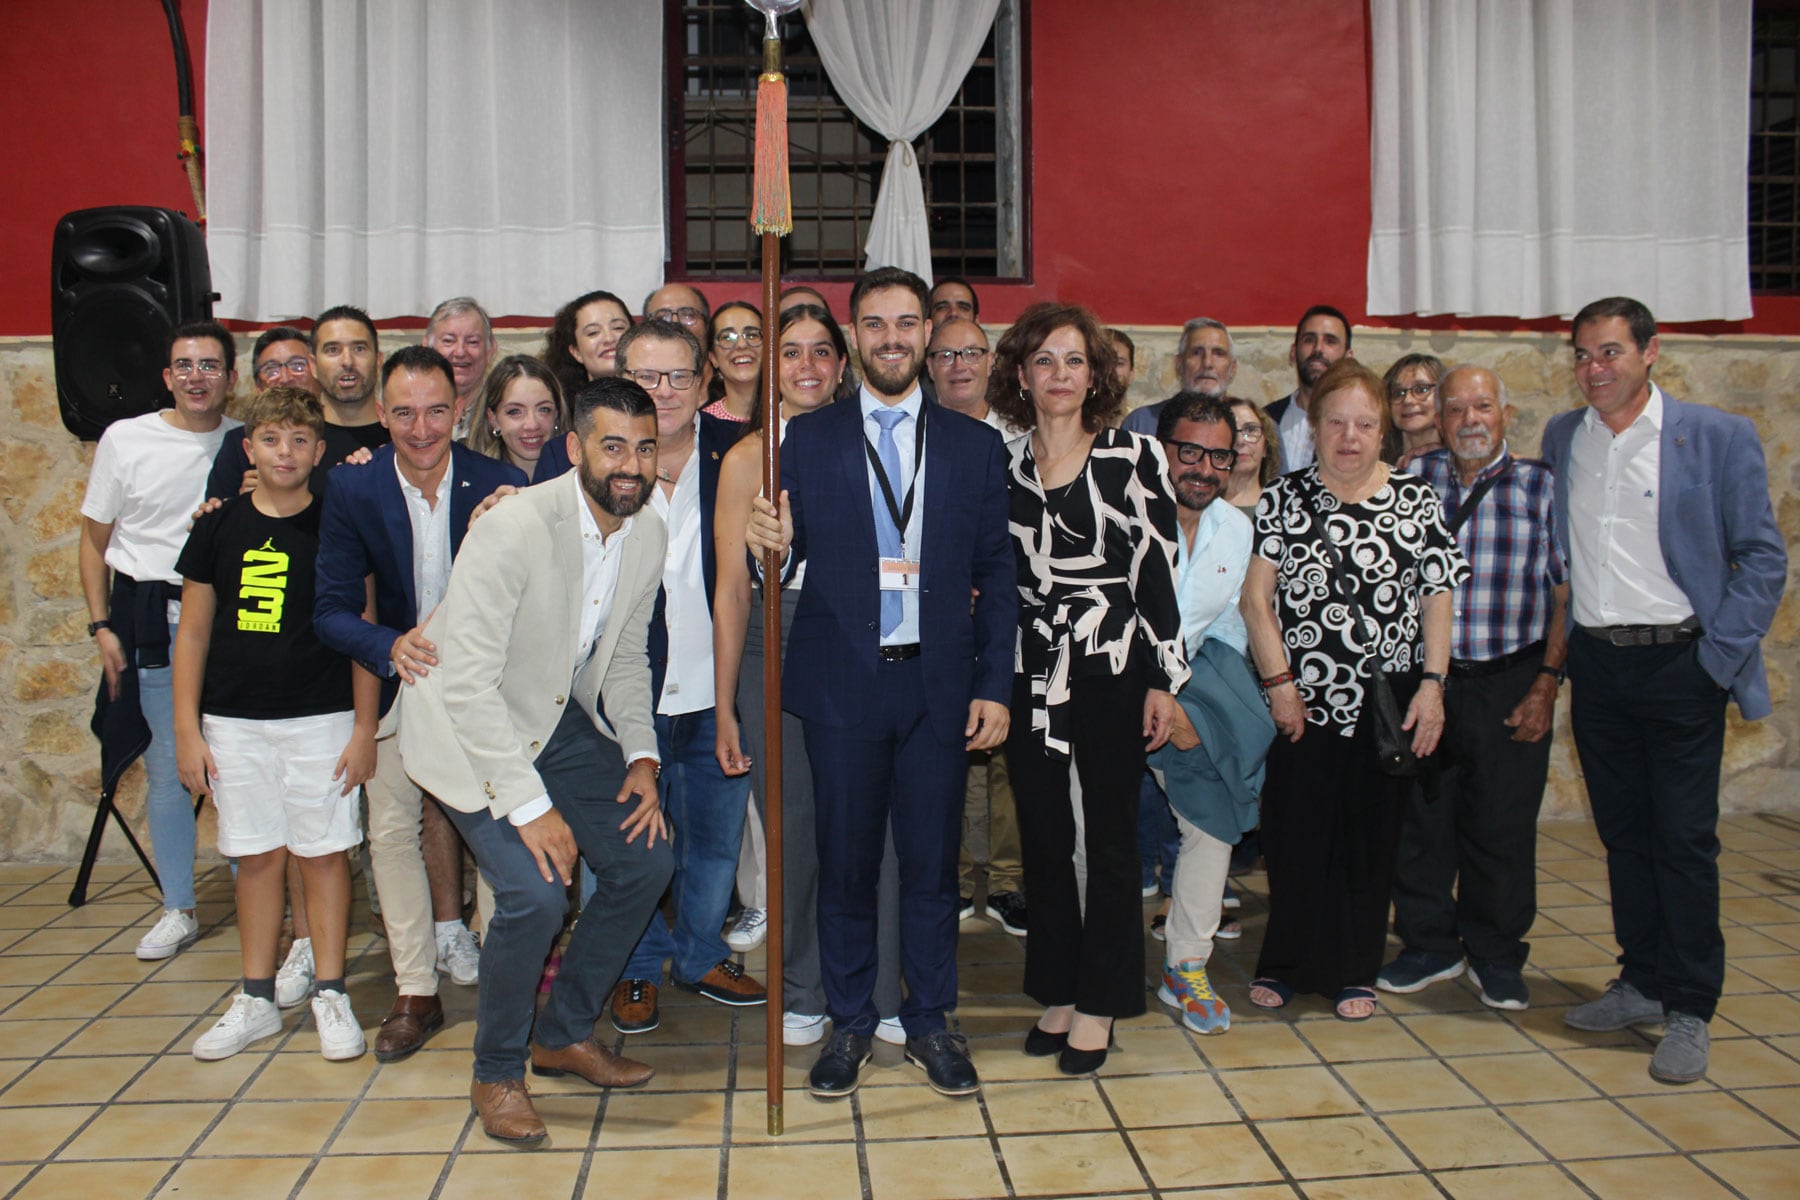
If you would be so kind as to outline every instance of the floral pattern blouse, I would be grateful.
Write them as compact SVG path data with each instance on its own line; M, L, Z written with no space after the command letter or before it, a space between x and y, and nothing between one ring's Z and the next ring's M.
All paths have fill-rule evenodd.
M1122 674L1138 655L1147 668L1151 687L1178 693L1189 677L1177 599L1177 516L1163 451L1154 439L1106 428L1097 434L1084 467L1070 484L1046 491L1039 481L1029 436L1010 441L1010 528L1017 558L1021 611L1015 670L1030 679L1031 727L1054 758L1070 756L1070 683L1076 678Z

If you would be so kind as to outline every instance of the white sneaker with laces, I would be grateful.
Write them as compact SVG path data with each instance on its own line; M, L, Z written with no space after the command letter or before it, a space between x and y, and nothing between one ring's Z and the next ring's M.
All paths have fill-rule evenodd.
M195 1058L204 1061L216 1061L234 1056L253 1042L281 1033L282 1025L279 1011L274 1002L239 992L225 1014L193 1044L192 1053Z
M767 931L767 915L764 909L745 907L724 937L725 942L734 952L747 953L761 946L765 940Z
M362 1056L367 1048L364 1033L353 1012L348 998L344 993L326 989L313 997L311 1007L319 1035L322 1056L329 1061L348 1061Z
M479 947L474 934L464 925L459 922L453 929L437 933L437 969L439 973L448 976L452 982L461 986L475 986L479 980Z
M827 1017L823 1015L818 1015L788 1012L784 1013L782 1038L784 1046L803 1046L816 1043L823 1038Z
M200 933L196 917L176 909L166 909L151 930L147 932L136 946L135 954L139 960L152 961L169 958L196 942Z
M906 1045L907 1036L900 1020L896 1017L883 1019L879 1023L875 1032L875 1037L882 1042L894 1045Z
M305 1002L314 990L315 966L310 937L295 940L275 978L276 1004L283 1009L293 1008Z

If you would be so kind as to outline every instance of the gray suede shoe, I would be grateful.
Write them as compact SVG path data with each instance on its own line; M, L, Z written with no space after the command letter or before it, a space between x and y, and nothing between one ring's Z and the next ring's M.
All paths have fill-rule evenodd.
M1649 1068L1651 1077L1661 1082L1671 1084L1686 1084L1702 1079L1708 1068L1710 1035L1707 1024L1695 1015L1677 1012L1668 1012L1664 1036L1654 1052Z
M1605 994L1594 1000L1567 1010L1564 1015L1564 1023L1571 1028L1592 1032L1612 1032L1638 1025L1661 1023L1664 1019L1664 1010L1661 1002L1647 998L1632 985L1620 978L1609 982Z

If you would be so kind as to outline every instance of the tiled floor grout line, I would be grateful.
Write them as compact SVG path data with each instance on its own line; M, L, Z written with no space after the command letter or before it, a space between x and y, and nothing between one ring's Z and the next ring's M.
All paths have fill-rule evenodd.
M994 1157L996 1168L1002 1183L1005 1197L1016 1197L1017 1193L1004 1157L998 1131L987 1102L987 1097L984 1090L976 1093L975 1099L982 1121L989 1150ZM961 1031L961 1021L957 1018L957 1030Z

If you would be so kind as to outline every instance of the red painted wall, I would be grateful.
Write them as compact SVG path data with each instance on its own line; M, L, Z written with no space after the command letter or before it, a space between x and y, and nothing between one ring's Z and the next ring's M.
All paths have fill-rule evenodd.
M1369 215L1367 33L1364 5L1347 0L1163 0L1141 5L1099 4L1086 0L1030 0L1032 176L1031 283L983 288L984 316L1004 322L1033 300L1055 297L1088 303L1109 323L1169 325L1203 312L1240 325L1286 325L1313 301L1334 302L1359 323L1515 329L1517 321L1371 320L1362 311ZM93 205L140 202L192 211L192 201L175 155L175 83L166 25L156 0L5 0L0 5L0 106L9 134L8 165L0 180L0 335L49 333L48 270L52 227L62 212ZM1753 321L1685 327L1698 332L1800 334L1800 297L1758 297ZM180 0L195 66L197 100L203 96L205 0ZM754 293L748 284L707 285L713 302ZM846 282L822 288L840 310L849 293ZM513 314L529 324L549 314Z

